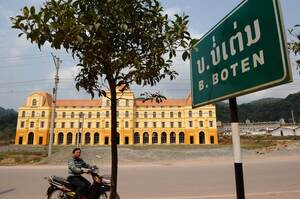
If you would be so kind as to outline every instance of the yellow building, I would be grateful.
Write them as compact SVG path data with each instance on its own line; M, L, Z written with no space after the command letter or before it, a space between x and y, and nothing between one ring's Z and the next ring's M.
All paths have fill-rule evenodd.
M117 114L118 122L118 138L117 143L122 145L143 144L218 144L217 130L216 125L216 110L214 104L192 109L190 95L185 99L169 99L159 103L148 101L145 102L141 99L136 99L134 95L130 90L126 90L122 95L118 93L118 110ZM54 145L76 145L78 140L81 145L110 145L110 100L106 98L98 100L57 100L56 114L54 128ZM26 103L19 108L16 136L15 140L15 144L20 145L25 145L29 144L38 145L47 145L49 141L52 96L44 92L36 92L27 97Z

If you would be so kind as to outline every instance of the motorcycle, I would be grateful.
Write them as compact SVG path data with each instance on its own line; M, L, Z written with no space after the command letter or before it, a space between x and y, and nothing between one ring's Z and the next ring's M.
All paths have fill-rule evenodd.
M89 187L88 191L81 196L81 199L107 199L110 197L110 193L111 181L110 176L106 175L101 175L103 176L98 175L98 168L95 166L93 166L88 173L90 173L92 177L93 181L92 185ZM47 199L73 199L75 195L74 189L75 187L66 179L60 177L54 176L48 176L47 179L50 185L47 191ZM117 199L120 199L119 195L117 193Z

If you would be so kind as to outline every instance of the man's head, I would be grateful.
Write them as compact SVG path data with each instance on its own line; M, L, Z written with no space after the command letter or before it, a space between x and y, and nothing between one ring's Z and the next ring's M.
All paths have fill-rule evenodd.
M74 148L73 151L73 157L75 158L79 158L81 154L81 149L79 148Z

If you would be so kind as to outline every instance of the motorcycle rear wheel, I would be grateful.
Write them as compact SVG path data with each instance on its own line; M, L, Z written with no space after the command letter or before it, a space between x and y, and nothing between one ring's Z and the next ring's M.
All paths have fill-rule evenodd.
M110 197L110 191L105 191L107 192L102 193L99 198L100 199L109 199ZM117 192L117 197L115 198L120 199L120 197L118 193Z
M48 199L66 199L65 193L62 191L58 189L54 190L48 197Z

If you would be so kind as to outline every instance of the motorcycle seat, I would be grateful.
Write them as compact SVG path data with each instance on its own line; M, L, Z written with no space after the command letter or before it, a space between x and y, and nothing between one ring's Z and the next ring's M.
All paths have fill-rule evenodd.
M67 187L72 187L72 185L69 181L64 178L56 176L52 176L53 181L54 181L63 185Z

